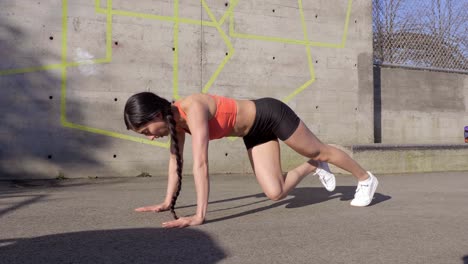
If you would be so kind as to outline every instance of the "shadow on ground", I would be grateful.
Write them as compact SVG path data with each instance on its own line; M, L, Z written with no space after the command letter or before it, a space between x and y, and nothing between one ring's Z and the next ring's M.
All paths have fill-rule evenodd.
M226 254L209 235L197 230L191 229L169 230L154 228L147 228L143 229L125 229L90 231L56 234L24 239L6 239L0 240L0 263L46 263L50 264L61 263L161 263L167 264L174 263L202 263L207 264L216 263L225 258Z
M92 184L93 185L108 185L125 183L133 179L121 178L111 178L109 179L101 180L97 181L92 179L76 179L54 180L49 179L45 180L0 180L0 218L23 207L48 200L48 194L40 193L46 190L49 191L55 188L66 188L83 186ZM13 198L15 202L5 202Z
M207 220L206 223L211 223L236 218L255 213L282 206L289 208L297 208L324 202L334 199L339 199L342 201L349 201L353 199L356 186L337 186L333 192L329 192L321 187L311 187L297 188L290 192L288 196L284 200L265 206L253 209L219 218ZM229 210L231 209L243 207L264 202L268 200L262 192L257 194L244 196L214 201L212 201L208 204L226 203L238 200L257 198L266 198L259 201L251 202L236 206L223 208L224 209L210 210L209 212ZM369 207L376 205L392 198L390 196L379 193L375 193L373 200ZM195 207L196 205L180 206L177 208Z

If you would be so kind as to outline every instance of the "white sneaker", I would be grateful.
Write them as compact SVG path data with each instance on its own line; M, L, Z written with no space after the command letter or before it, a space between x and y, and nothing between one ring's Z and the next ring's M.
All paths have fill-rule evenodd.
M363 207L369 205L372 201L375 192L378 185L378 180L372 173L368 172L369 177L367 180L363 181L359 181L358 184L355 194L354 199L349 203L353 206L358 206Z
M319 165L315 171L313 175L318 175L321 182L324 187L330 192L334 190L336 185L335 174L331 173L327 163L325 162L319 162Z

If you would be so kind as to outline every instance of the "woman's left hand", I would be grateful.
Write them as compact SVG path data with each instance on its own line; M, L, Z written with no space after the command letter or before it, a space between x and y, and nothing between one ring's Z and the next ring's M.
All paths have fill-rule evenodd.
M183 228L188 226L192 226L199 225L203 224L204 220L203 218L196 216L192 216L190 217L180 217L179 219L167 222L163 222L162 225L165 228Z

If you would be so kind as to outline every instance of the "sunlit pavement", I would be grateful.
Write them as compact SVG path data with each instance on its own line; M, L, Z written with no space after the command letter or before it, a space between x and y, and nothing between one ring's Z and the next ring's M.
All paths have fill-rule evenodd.
M372 204L364 208L351 207L349 203L354 194L356 182L351 176L337 175L337 189L330 193L320 186L319 179L309 175L286 199L276 202L268 200L262 192L253 175L212 175L209 210L206 223L201 226L172 230L161 229L161 223L171 219L170 213L136 213L133 208L162 202L166 191L166 179L159 177L90 179L46 181L5 181L0 183L0 263L231 263L438 263L468 263L468 172L388 175L377 175L380 184ZM192 176L185 176L176 211L181 216L195 213L195 191Z

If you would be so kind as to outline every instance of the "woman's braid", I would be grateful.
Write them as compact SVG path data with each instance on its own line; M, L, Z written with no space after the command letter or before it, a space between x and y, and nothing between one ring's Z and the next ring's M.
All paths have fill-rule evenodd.
M183 167L181 155L179 149L179 144L176 132L176 123L174 119L171 111L169 111L169 112L166 116L171 137L172 144L171 145L176 156L177 164L177 171L178 179L177 190L175 194L174 194L172 198L170 207L170 211L175 219L179 219L178 218L174 210L175 205L181 189L182 183L182 167Z

